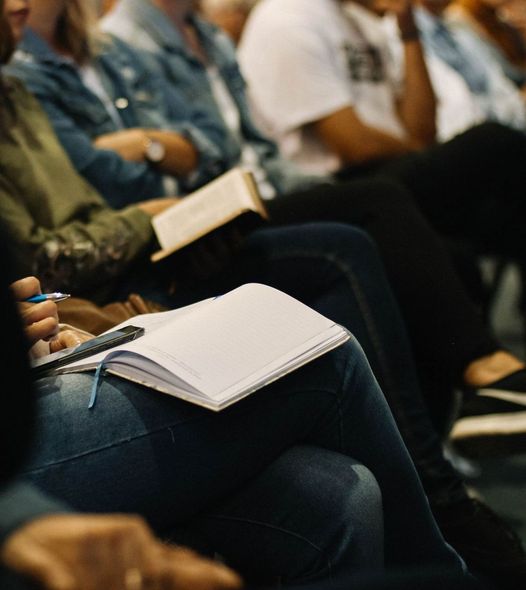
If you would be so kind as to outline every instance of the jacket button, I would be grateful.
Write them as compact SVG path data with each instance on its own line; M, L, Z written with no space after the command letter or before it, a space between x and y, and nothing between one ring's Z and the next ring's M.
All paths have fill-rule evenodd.
M119 109L125 109L128 107L129 103L128 99L122 97L115 100L115 106Z

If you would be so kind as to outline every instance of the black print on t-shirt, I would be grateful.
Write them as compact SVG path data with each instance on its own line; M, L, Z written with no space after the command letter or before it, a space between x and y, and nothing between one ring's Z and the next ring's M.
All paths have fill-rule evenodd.
M350 76L353 81L368 82L380 82L385 80L384 66L380 51L375 47L371 45L364 45L360 47L345 44L344 49L348 64Z

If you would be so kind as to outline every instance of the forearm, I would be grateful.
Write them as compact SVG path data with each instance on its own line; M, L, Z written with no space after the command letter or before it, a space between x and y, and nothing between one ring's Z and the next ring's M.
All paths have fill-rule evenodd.
M113 151L120 155L124 160L137 163L147 163L147 145L150 140L155 140L161 143L165 151L162 161L152 164L157 171L177 177L184 177L191 173L197 167L198 153L190 141L177 132L167 130L134 128L113 132L97 137L94 143L95 148Z
M374 127L364 124L355 114L352 108L348 107L328 116L314 124L314 129L321 140L332 151L337 154L344 163L351 164L361 164L369 161L403 154L413 151L419 147L412 139L405 139L396 137Z
M399 114L409 136L415 141L421 143L422 147L434 143L436 135L436 99L425 61L424 51L416 33L403 38L405 65L405 74L403 94L399 103Z

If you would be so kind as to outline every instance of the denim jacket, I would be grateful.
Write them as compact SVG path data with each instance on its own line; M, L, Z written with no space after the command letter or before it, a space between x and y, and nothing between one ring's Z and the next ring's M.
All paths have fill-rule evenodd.
M28 28L8 68L11 75L21 78L41 102L75 167L105 198L116 209L128 204L165 195L165 176L146 163L138 163L127 161L113 151L96 148L93 142L99 135L119 131L118 122L114 120L101 100L85 86L76 67L70 60L55 53L44 40ZM184 135L193 143L199 154L199 169L188 178L178 180L179 193L186 193L203 182L202 176L216 176L226 169L226 162L218 146L223 143L223 132L205 113L194 110L177 97L168 97L162 77L156 75L156 66L123 42L109 37L93 63L101 75L107 92L120 115L123 128L141 127L171 129Z
M146 0L120 0L112 11L102 19L102 28L154 56L170 83L171 91L185 97L187 101L199 106L223 129L226 139L222 146L229 167L238 165L241 155L240 141L227 129L209 83L205 66L187 50L180 34L161 11ZM209 59L217 68L228 88L238 108L243 136L256 150L261 164L275 188L281 193L300 189L327 179L309 176L302 172L291 162L280 156L277 146L262 134L253 122L245 90L246 85L238 66L234 47L226 35L213 25L193 15L192 20Z

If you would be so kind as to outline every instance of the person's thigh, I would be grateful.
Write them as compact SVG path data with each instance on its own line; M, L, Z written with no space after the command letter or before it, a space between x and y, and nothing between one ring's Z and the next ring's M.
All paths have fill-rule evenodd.
M278 457L285 449L309 436L317 423L338 403L346 364L354 349L344 345L221 412L216 413L111 376L101 381L96 405L89 411L88 404L93 378L92 374L73 374L39 380L38 429L33 455L25 470L26 476L42 489L84 511L100 512L139 512L157 527L166 527L189 518L242 486Z
M396 158L377 169L376 174L395 180L408 188L426 217L438 231L450 236L469 238L483 251L512 253L518 242L513 229L519 219L525 219L526 203L523 197L525 176L526 148L526 134L498 123L485 123L472 128L444 143L437 144L420 152Z

